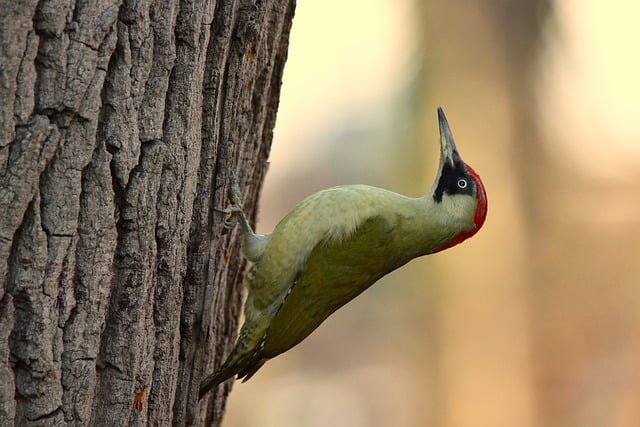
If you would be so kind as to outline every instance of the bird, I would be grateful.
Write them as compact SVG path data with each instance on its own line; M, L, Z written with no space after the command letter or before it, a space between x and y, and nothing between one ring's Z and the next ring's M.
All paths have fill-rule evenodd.
M221 367L201 382L199 393L200 400L214 387L234 377L247 381L268 361L297 345L308 336L330 315L364 291L382 277L415 258L450 248L473 236L484 224L487 213L487 196L481 177L461 159L444 111L437 107L440 139L440 159L435 181L429 191L421 197L413 198L368 185L343 185L322 190L304 199L275 226L271 234L261 235L254 233L241 207L241 192L233 175L229 193L231 206L224 210L229 216L227 221L239 220L244 237L243 248L244 257L252 264L244 280L248 291L244 309L245 318L235 345Z

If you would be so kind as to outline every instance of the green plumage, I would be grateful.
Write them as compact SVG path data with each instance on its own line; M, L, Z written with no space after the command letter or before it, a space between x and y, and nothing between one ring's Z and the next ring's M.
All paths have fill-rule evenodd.
M311 195L292 210L267 237L253 234L241 211L236 208L246 233L245 254L254 263L247 277L248 296L245 305L245 320L234 348L222 367L203 381L200 391L201 397L213 386L234 376L248 379L268 360L298 344L314 330L331 314L365 290L383 276L417 257L443 249L459 235L472 232L477 226L474 215L478 206L476 183L471 181L472 194L449 194L439 202L433 200L442 177L423 198L409 198L383 189L362 185L334 187ZM439 177L443 174L446 161L454 162L455 146L451 138L443 138Z
M430 226L420 213L424 200L407 198L391 192L367 186L348 186L322 191L304 201L276 227L266 247L265 254L256 264L248 288L253 295L252 304L246 306L245 313L248 320L254 315L254 311L271 311L273 315L265 335L261 353L268 358L274 357L299 343L333 312L366 289L381 277L416 257L433 251L447 240L446 228L435 224ZM361 212L355 222L349 212ZM272 255L288 253L291 257ZM292 240L296 247L291 252Z

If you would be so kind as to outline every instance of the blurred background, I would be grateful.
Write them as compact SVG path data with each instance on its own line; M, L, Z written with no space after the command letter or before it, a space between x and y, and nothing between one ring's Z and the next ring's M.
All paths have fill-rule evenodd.
M489 196L489 218L476 237L449 251L416 260L388 276L330 318L302 344L269 363L248 383L234 385L224 427L354 427L367 426L503 427L640 426L640 174L640 24L640 4L629 0L472 0L464 2L441 0L298 0L269 173L261 198L258 231L269 232L281 217L306 196L330 185L364 182L416 197L430 189L438 159L436 106L443 105L463 158L482 176Z

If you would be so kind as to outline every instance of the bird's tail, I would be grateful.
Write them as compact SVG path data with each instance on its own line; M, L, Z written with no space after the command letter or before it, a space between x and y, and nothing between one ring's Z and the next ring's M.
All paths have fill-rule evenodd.
M221 368L205 378L200 384L199 395L200 400L211 390L219 384L237 375L238 379L242 379L243 382L251 378L264 364L269 359L264 357L258 350L250 356L235 360L231 357L226 361Z

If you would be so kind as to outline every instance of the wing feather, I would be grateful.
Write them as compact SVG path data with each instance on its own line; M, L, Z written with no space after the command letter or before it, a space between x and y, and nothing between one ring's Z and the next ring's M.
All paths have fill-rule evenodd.
M390 243L399 220L395 213L401 203L415 200L384 190L367 186L344 186L329 189L316 193L303 201L277 225L267 241L263 254L252 267L246 281L248 293L244 311L245 320L234 348L222 367L203 382L201 395L215 385L235 375L249 378L269 359L297 344L312 332L329 315L363 291L385 274L408 261L397 257Z

